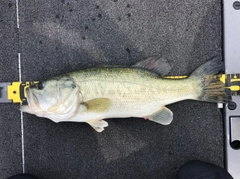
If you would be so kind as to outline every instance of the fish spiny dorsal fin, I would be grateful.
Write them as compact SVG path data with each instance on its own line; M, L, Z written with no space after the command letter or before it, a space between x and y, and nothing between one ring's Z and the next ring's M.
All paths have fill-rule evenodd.
M163 77L164 76L169 73L171 68L169 64L166 59L162 58L154 57L150 57L146 59L139 62L132 66L132 67L136 68L145 69L156 73Z

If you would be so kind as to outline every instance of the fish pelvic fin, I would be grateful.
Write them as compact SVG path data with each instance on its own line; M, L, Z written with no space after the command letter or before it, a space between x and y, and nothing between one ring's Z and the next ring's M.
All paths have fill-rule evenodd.
M197 95L197 100L210 102L223 103L227 103L231 101L231 96L227 95L226 91L225 90L225 85L224 83L220 81L221 74L223 71L223 63L220 57L214 57L214 58L208 61L195 70L190 77L190 79L195 80L196 80L198 84L196 85L199 87L200 91L196 90L198 94Z

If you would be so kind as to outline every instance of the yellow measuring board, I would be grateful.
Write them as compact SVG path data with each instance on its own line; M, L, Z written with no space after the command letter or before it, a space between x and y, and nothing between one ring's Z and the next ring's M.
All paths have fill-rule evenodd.
M9 84L7 87L7 98L14 103L20 103L26 101L27 97L26 94L26 90L29 86L39 83L36 81L32 82L12 82L10 86ZM223 74L220 76L220 80L224 83L226 87L226 91L231 95L233 96L240 95L240 74ZM166 76L163 78L168 79L184 79L188 77L189 76Z

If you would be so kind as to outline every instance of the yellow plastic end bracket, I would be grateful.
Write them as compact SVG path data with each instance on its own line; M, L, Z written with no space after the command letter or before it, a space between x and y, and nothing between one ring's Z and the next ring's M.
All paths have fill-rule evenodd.
M13 101L14 103L18 103L22 102L21 98L20 97L20 88L21 82L12 82L12 85L10 86L8 86L8 99Z
M39 82L12 82L12 85L8 86L8 99L13 101L13 103L20 103L26 100L26 90L30 85L38 83Z

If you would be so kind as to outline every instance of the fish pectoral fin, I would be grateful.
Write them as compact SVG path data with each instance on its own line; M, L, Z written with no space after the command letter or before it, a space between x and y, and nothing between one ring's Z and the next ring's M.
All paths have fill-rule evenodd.
M102 120L94 119L96 120L89 120L86 122L98 132L101 132L105 129L103 128L108 126L108 123L106 121Z
M106 98L98 98L90 100L85 103L87 106L87 111L90 112L105 112L111 107L112 101L110 99Z
M139 62L132 66L132 67L144 69L155 72L156 73L163 77L164 76L169 73L171 68L169 64L166 59L162 58L154 57L150 57L146 59Z
M173 114L171 110L165 107L162 108L162 109L156 112L151 115L146 117L148 119L151 121L153 121L160 124L164 125L168 125L172 122L173 118Z

